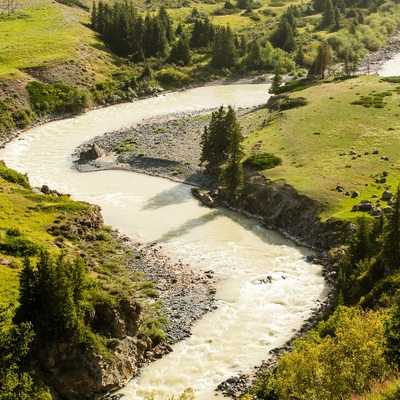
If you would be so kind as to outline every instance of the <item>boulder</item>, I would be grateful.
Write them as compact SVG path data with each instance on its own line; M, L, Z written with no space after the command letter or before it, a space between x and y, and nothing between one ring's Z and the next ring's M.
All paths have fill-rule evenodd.
M216 206L214 198L211 196L209 192L200 190L201 189L196 188L192 188L191 191L193 195L194 196L198 198L203 204L211 208L215 207Z
M393 195L393 193L387 190L385 190L382 195L381 199L385 201L388 201L392 199Z
M357 206L358 211L370 211L374 209L374 205L371 201L367 200L362 200Z
M89 149L81 152L80 155L80 160L94 160L99 158L105 155L105 153L97 144L93 144Z

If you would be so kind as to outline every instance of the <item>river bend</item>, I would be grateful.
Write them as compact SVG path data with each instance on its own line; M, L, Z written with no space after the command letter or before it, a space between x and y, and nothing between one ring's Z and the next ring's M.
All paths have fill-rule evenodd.
M0 151L0 157L8 166L28 175L32 185L39 186L46 184L60 192L71 194L74 199L87 201L101 206L105 222L136 240L144 242L159 242L171 257L178 258L198 270L213 270L217 283L216 304L219 308L194 324L192 336L174 346L174 351L163 358L143 368L141 376L121 391L127 400L143 399L153 393L159 398L165 398L191 387L195 390L196 398L207 400L214 398L214 389L222 381L233 375L250 372L266 358L272 348L284 344L311 314L314 307L326 297L327 291L321 272L321 266L305 262L304 257L310 252L285 239L275 232L265 229L257 222L224 209L210 210L191 197L189 186L162 179L125 171L103 171L81 174L71 168L73 151L81 143L103 133L129 126L144 119L171 113L193 111L230 104L236 107L251 107L267 102L269 84L211 86L187 90L92 111L78 117L52 122L30 129ZM262 283L267 276L273 277L271 283Z

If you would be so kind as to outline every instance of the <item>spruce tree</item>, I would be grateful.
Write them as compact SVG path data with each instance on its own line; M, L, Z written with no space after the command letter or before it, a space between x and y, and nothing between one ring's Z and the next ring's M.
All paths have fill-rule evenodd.
M189 44L187 38L185 37L179 37L177 41L174 44L171 50L170 55L168 60L171 62L183 65L185 66L190 65L191 61L191 57Z
M280 73L280 69L278 68L276 68L274 78L273 76L271 86L269 89L269 93L274 95L278 94L282 83L282 77Z
M212 53L211 66L218 68L232 68L236 66L237 62L237 53L235 43L235 36L232 31L230 27L220 27L216 32L214 40L212 49Z
M323 26L328 27L332 25L335 21L335 13L332 2L331 0L326 0L325 3L323 14L323 18L322 22Z
M226 128L226 122L225 120L226 112L222 105L218 110L213 112L211 116L211 120L209 126L205 128L201 139L202 151L200 159L200 165L204 165L208 173L212 175L219 175L223 163L225 163L228 157L229 143L229 133Z
M384 266L385 275L389 275L395 270L400 269L400 187L399 185L392 207L392 212L388 216L384 224L381 242L382 249L381 254L381 259Z
M260 69L263 67L264 62L262 54L261 46L257 40L253 40L253 41L250 46L250 50L245 60L246 66L249 70L253 70Z
M244 185L244 178L242 165L241 161L244 155L243 144L244 137L235 112L231 106L229 106L225 118L225 122L229 137L229 141L228 158L226 163L223 168L219 179L224 183L226 192L229 199L235 200L239 197Z

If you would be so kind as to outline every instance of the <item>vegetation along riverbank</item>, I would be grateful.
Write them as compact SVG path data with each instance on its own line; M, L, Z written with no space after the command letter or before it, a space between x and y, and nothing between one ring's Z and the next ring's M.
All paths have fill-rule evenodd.
M11 0L0 5L0 139L3 144L34 123L103 106L190 85L268 74L273 75L273 98L258 109L238 110L235 131L240 139L235 161L230 148L228 157L215 166L203 152L205 126L212 132L210 113L166 117L96 139L99 149L79 162L79 168L128 168L180 180L207 188L206 199L209 203L224 204L260 218L262 222L312 247L324 250L331 266L329 277L334 286L334 310L321 316L318 326L285 350L274 367L265 369L244 399L341 399L345 398L394 399L399 398L399 339L400 301L397 293L400 284L399 181L399 79L356 75L373 71L390 50L381 50L399 29L399 4L389 1L319 1L301 2L269 1L204 1L105 2L33 0L22 2ZM1 309L0 316L0 399L88 398L116 388L136 373L138 364L167 352L170 344L188 334L190 322L212 308L212 273L198 277L185 266L168 261L157 247L134 244L104 225L97 207L74 201L43 186L40 192L30 187L27 177L0 166L1 205L0 238ZM226 174L221 182L219 171L243 166L243 181L235 180L233 192ZM191 288L192 305L183 310L180 301L182 286ZM162 317L178 307L180 318L174 326ZM285 86L279 85L283 73L297 78ZM395 38L389 44L399 46Z

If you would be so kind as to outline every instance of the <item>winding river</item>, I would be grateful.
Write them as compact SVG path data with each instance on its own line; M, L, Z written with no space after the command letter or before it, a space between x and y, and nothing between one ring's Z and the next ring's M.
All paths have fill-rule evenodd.
M304 258L308 251L288 241L275 232L265 229L257 222L226 210L211 210L202 206L191 195L187 185L125 171L103 171L81 174L71 168L73 151L77 145L97 135L131 125L144 119L158 115L216 107L222 104L230 104L236 107L249 107L265 103L268 98L268 84L248 84L203 87L92 111L74 118L52 122L30 129L0 151L0 157L9 167L28 174L32 185L39 186L46 184L60 192L72 194L73 198L100 205L106 223L120 230L134 239L144 242L159 242L171 257L180 259L194 269L213 270L217 281L216 310L195 323L192 336L174 346L174 351L162 359L143 368L141 375L121 391L128 400L142 399L153 393L159 398L166 398L191 387L195 390L196 398L205 400L215 398L214 388L222 381L238 373L249 373L269 355L269 350L287 341L311 314L318 301L323 300L327 293L320 266L305 262ZM272 276L272 283L262 283L267 276Z

